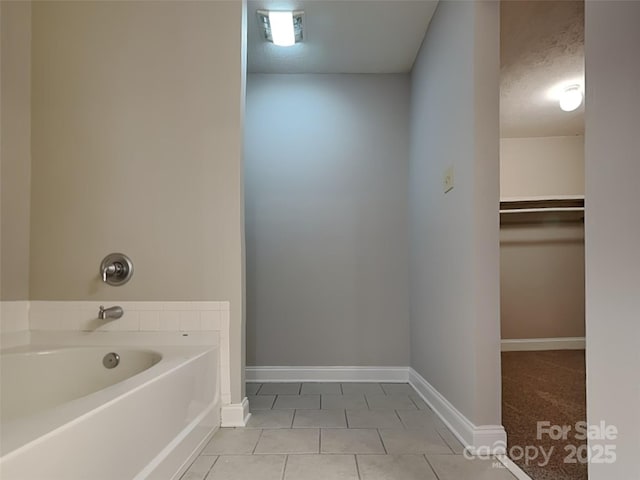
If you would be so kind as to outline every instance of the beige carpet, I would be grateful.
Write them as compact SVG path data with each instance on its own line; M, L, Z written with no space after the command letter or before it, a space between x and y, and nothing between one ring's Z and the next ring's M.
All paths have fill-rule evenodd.
M570 454L587 441L575 439L575 423L586 419L585 372L585 350L565 351L510 352L502 352L502 420L508 435L508 447L513 461L535 480L587 480L587 467L585 463L566 463L566 459L577 459ZM538 421L548 421L551 425L572 426L566 440L553 440L547 435L537 439L537 425ZM524 458L516 458L520 453L519 449L512 450L514 446L541 448L547 453L553 447L548 465L541 465L541 457L528 461Z

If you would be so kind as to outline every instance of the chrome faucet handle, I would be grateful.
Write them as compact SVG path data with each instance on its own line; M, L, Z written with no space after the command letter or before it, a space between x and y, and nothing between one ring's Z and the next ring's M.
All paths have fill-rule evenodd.
M112 265L107 265L103 267L102 272L102 281L107 284L107 278L115 274L117 270L115 264L110 264Z
M129 281L133 274L133 265L129 257L120 253L112 253L104 258L100 266L100 274L103 282L110 285L115 286L122 285Z

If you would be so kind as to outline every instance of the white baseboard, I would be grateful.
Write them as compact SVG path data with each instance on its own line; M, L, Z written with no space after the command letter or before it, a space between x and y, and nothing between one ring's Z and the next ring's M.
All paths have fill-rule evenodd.
M585 337L560 337L556 338L544 338L522 339L505 339L501 340L501 351L532 351L555 350L581 350L585 349Z
M221 409L221 427L245 427L251 415L249 411L249 403L246 397L240 403L223 405Z
M409 382L432 409L459 440L473 452L477 451L490 452L494 454L504 454L506 450L506 432L502 425L484 425L476 426L458 410L417 372L413 368L409 368Z
M354 366L350 367L340 366L306 367L274 366L266 366L262 367L246 367L246 381L251 382L408 382L408 367L360 367Z

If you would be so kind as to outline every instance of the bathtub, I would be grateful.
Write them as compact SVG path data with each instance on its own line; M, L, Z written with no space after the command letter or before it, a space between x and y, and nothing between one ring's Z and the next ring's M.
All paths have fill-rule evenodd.
M48 348L28 346L2 352L0 359L1 400L0 477L4 480L103 480L173 479L180 475L192 457L219 425L218 349L210 346L169 346L135 347L125 346L57 347ZM119 356L119 364L110 370L103 365L103 357L112 352Z

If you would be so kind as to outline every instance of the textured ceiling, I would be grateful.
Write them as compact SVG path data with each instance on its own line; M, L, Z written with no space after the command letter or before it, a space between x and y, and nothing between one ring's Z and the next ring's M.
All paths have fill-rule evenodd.
M249 0L248 5L248 72L253 73L393 73L410 71L438 0ZM584 105L574 112L563 112L558 106L557 91L564 86L575 83L584 84L584 1L547 0L541 1L501 1L501 136L506 137L559 136L584 134ZM277 47L263 40L256 17L256 9L304 10L305 41L291 47Z
M436 6L437 0L259 0L248 2L248 72L253 73L397 73L410 72ZM256 16L256 9L289 10L304 10L304 42L290 47L278 47L263 40Z
M552 0L548 1L502 1L501 6L501 137L559 136L584 134L584 104L575 112L564 112L559 108L556 92L564 86L576 83L584 86L584 2Z

